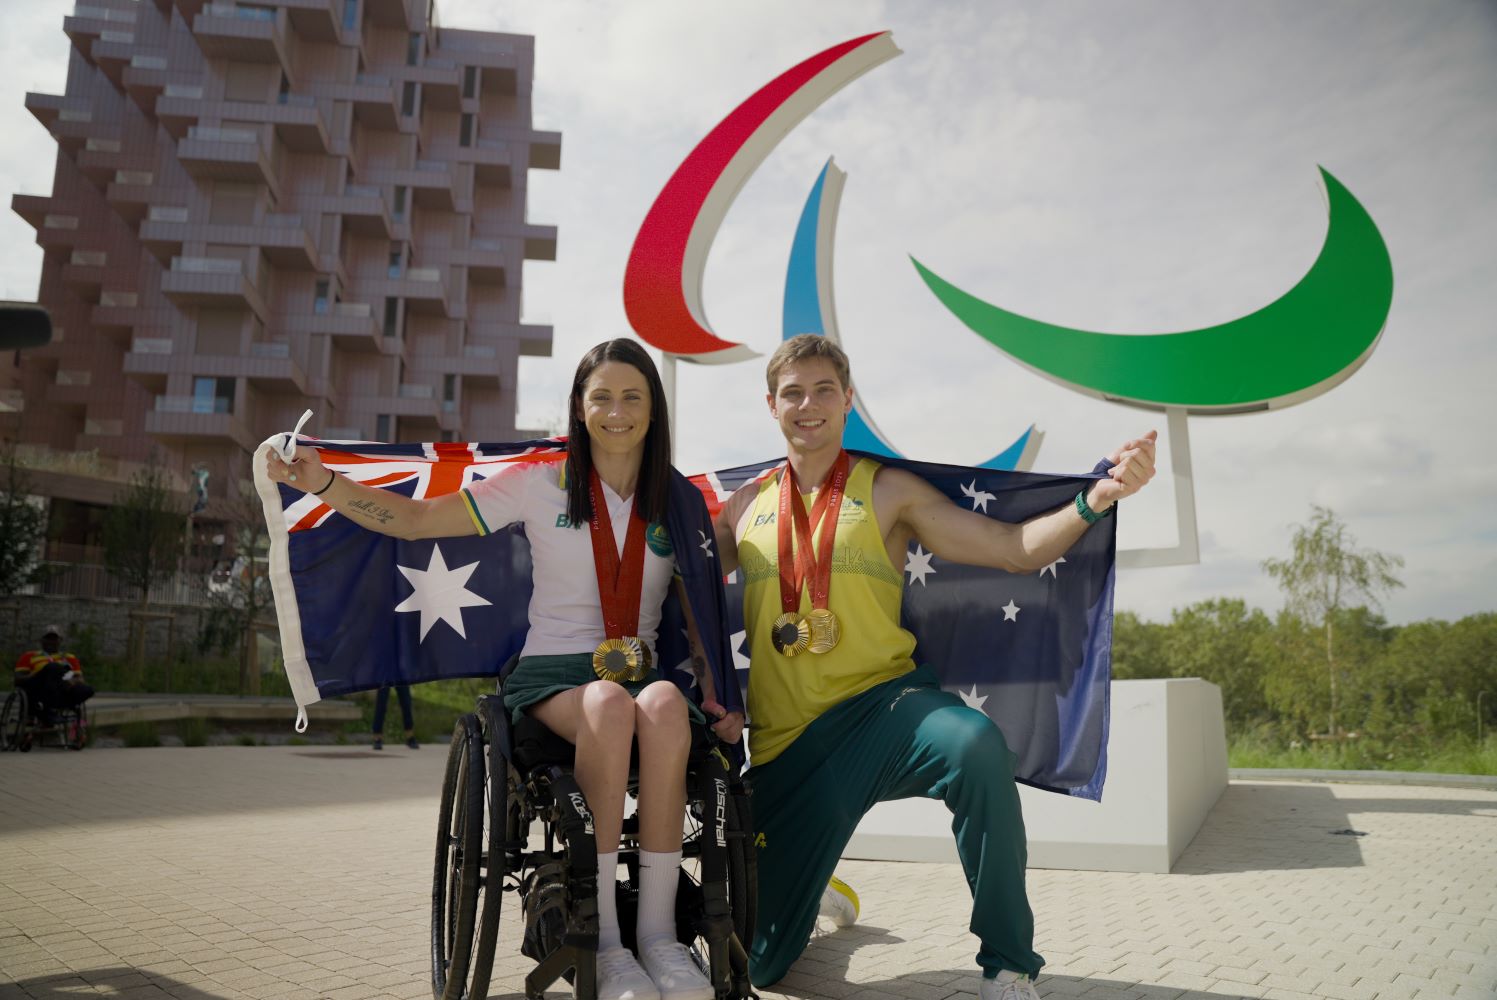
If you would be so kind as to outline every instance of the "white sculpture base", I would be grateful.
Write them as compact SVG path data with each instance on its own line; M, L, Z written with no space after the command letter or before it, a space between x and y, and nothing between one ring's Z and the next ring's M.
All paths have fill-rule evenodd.
M1019 787L1028 838L1029 868L1166 873L1189 844L1227 785L1227 761L1220 689L1212 683L1193 679L1115 681L1112 685L1108 772L1102 803ZM878 804L862 821L843 855L848 858L899 861L958 862L948 812L939 800L912 799Z

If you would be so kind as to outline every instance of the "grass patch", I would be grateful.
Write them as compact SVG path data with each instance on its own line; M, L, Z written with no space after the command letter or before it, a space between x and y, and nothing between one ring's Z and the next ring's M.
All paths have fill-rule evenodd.
M1473 740L1453 740L1442 746L1424 747L1383 744L1373 740L1347 742L1337 745L1288 746L1253 737L1232 739L1228 748L1229 766L1235 768L1263 768L1329 770L1379 770L1478 775L1497 775L1497 738L1489 737L1478 747Z
M188 718L180 720L177 724L177 733L184 746L191 747L199 747L207 744L210 731L207 721L201 718Z
M478 696L494 693L495 681L489 677L424 683L411 686L415 734L422 743L446 744L450 739L455 723L463 714L474 711ZM388 742L401 743L405 739L397 695L392 691L389 695L382 736ZM344 728L348 734L370 734L373 730L375 691L357 696L364 716L361 723L350 723Z
M235 738L235 743L240 746L251 747L257 745L257 741L254 735L249 733L239 733Z
M121 727L120 733L125 746L130 748L157 747L161 746L158 730L157 723L146 721L127 723Z

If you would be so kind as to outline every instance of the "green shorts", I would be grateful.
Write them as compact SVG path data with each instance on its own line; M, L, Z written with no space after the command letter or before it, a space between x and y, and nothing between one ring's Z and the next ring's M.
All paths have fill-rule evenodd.
M504 705L511 713L512 722L517 723L526 710L554 695L599 680L592 668L592 653L583 653L521 657L504 682ZM643 680L617 682L634 696L651 684L664 678L653 668ZM691 720L699 725L706 722L702 710L688 699L687 706Z

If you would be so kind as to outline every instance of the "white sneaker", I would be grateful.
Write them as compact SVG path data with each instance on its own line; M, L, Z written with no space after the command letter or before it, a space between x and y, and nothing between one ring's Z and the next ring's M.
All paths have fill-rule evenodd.
M660 1000L714 1000L714 989L685 946L670 938L657 938L640 945L642 964L658 990Z
M824 890L819 904L818 915L830 918L837 927L846 927L855 924L860 912L859 898L850 885L833 876Z
M597 988L597 1000L660 1000L660 994L651 978L627 948L615 947L599 951L596 956Z
M979 990L979 1000L1039 1000L1039 996L1033 985L1034 980L1028 975L1006 971L1001 971L996 979L983 979Z

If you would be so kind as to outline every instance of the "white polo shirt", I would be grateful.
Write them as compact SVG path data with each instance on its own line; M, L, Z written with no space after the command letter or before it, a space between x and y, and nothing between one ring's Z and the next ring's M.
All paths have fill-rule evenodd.
M572 528L566 517L567 495L560 482L566 465L562 462L520 463L463 490L468 509L480 534L488 534L516 522L524 525L532 553L533 593L528 612L530 627L521 656L591 653L606 636L588 525ZM654 653L663 601L675 571L674 549L662 523L648 527L638 638ZM618 549L621 555L635 500L621 498L604 482L602 489Z

